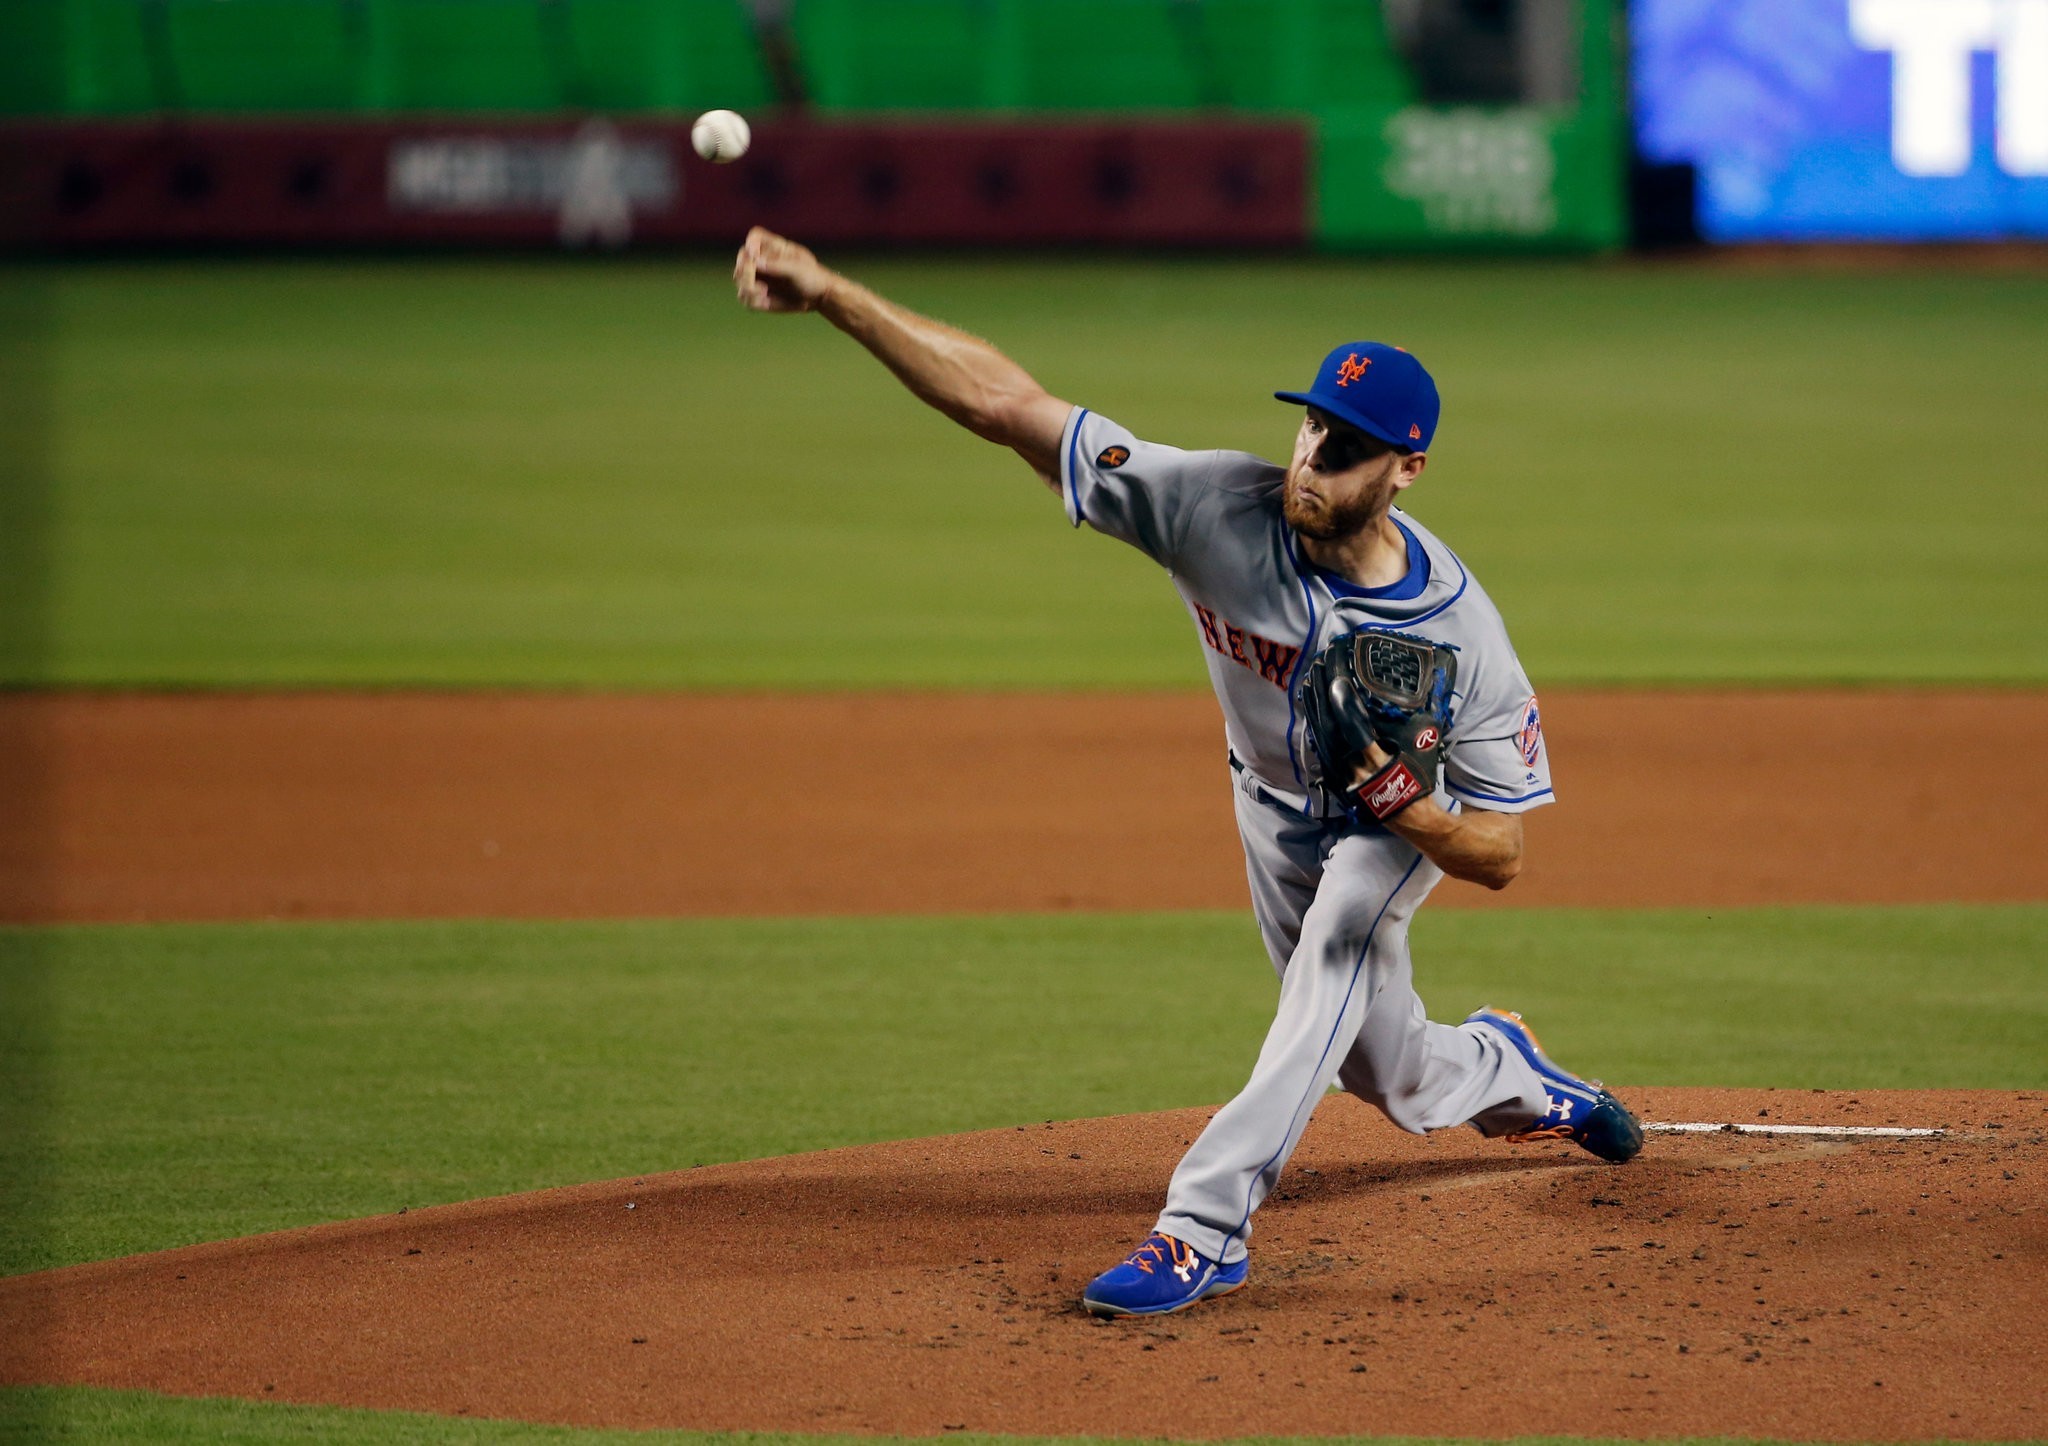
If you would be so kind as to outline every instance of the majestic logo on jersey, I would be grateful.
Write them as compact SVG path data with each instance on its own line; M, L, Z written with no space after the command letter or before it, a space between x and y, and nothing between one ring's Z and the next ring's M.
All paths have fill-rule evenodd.
M1421 440L1421 432L1418 424L1411 424L1409 432L1409 436L1411 440Z
M1096 460L1097 467L1107 470L1112 470L1122 465L1129 459L1130 453L1128 449L1119 445L1106 448L1098 456Z
M1521 725L1515 739L1526 765L1533 768L1542 749L1542 735L1540 715L1537 699L1533 694L1523 706Z
M1210 649L1248 669L1275 686L1285 688L1300 648L1274 642L1235 626L1205 606L1194 603L1193 607L1205 643Z
M1352 352L1339 365L1336 383L1339 387L1348 387L1352 382L1364 377L1371 363L1370 359L1361 360L1357 353Z
M1413 744L1416 751L1425 752L1436 747L1439 740L1439 732L1434 726L1425 726L1416 733Z

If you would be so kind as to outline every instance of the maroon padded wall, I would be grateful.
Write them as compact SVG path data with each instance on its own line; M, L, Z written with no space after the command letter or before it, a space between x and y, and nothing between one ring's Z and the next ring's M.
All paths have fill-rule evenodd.
M733 165L711 166L690 151L686 123L624 121L608 123L412 119L392 122L201 121L0 125L0 238L18 246L66 249L162 245L543 246L570 244L730 243L756 222L819 242L1279 247L1301 245L1308 235L1309 185L1307 128L1292 122L826 122L792 119L759 123L750 155Z

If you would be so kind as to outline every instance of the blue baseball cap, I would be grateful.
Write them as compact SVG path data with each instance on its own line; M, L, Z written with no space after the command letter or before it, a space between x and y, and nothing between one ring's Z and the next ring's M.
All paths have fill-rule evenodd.
M1355 342L1338 346L1322 361L1311 389L1305 392L1275 392L1276 399L1314 407L1392 445L1416 451L1427 450L1439 420L1440 402L1436 385L1423 365L1404 349L1379 342Z

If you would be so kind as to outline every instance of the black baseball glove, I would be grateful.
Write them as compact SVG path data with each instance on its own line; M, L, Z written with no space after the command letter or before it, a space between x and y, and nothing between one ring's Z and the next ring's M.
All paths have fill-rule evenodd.
M1296 700L1326 789L1341 798L1350 812L1384 820L1436 790L1445 735L1449 728L1457 665L1456 648L1409 634L1367 631L1334 638L1303 670ZM1349 781L1363 760L1368 743L1376 743L1392 756L1389 763L1354 788Z

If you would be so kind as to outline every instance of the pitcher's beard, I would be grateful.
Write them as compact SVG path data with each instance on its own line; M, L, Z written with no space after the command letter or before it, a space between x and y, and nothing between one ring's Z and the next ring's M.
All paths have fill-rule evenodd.
M1291 529L1301 536L1321 542L1339 541L1375 524L1386 512L1393 493L1389 478L1341 503L1331 503L1325 496L1310 500L1297 485L1294 474L1290 474L1283 488L1283 518Z

